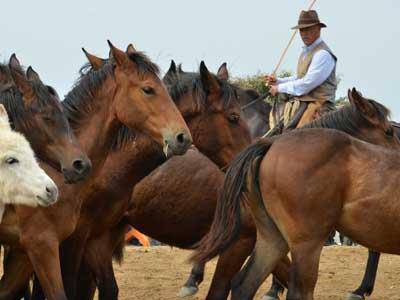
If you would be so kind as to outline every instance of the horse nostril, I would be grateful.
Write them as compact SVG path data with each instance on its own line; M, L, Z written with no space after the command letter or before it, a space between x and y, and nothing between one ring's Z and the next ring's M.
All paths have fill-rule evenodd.
M178 135L177 133L176 139L179 144L181 144L185 143L185 134L183 133L179 133Z
M84 164L83 160L79 159L77 160L75 160L72 165L77 172L78 170L78 173L82 173L85 169L85 162Z
M46 187L46 193L48 197L53 197L54 194L54 190L48 187Z

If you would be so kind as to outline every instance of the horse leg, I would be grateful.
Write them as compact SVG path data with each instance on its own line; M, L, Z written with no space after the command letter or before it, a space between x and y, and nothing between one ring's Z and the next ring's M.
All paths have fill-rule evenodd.
M241 238L232 244L225 252L220 255L206 299L207 300L223 300L227 299L230 291L232 279L242 266L247 257L249 256L254 246L254 237L252 234L251 238L247 237Z
M45 296L43 290L37 277L36 274L33 277L33 281L32 296L32 300L45 300Z
M323 240L313 240L309 241L304 241L290 247L292 258L292 265L290 273L289 287L287 296L287 300L314 300L313 295L318 276L318 270L320 257L324 242Z
M69 299L75 299L76 294L77 280L79 274L80 266L84 253L85 245L87 240L88 232L84 231L85 232L77 232L64 241L60 249L63 281L65 286L65 290Z
M237 276L234 279L232 283L232 300L239 299L241 300L252 299L260 286L275 268L281 259L283 259L287 254L289 249L286 242L280 233L276 228L271 228L270 232L264 231L262 234L258 233L255 248L251 256Z
M191 271L190 275L186 282L179 292L177 296L181 298L193 295L197 293L198 291L198 285L203 281L204 275L205 264L204 263L202 264L194 264Z
M118 227L107 232L95 239L91 239L87 242L84 255L84 261L83 265L86 269L86 276L88 276L89 269L94 278L99 291L99 300L117 300L119 292L118 286L116 281L112 262L112 258L115 247L120 243L119 236L115 233L120 231ZM92 284L84 289L93 289L93 284ZM80 297L79 300L90 299Z
M21 242L25 247L36 274L38 277L47 300L68 300L65 293L61 273L59 253L59 243L57 239L46 237L46 234L33 236L27 233L25 238L24 234L21 238Z
M0 284L0 299L3 300L20 299L26 296L26 299L30 299L30 293L26 294L27 287L29 287L29 279L32 272L32 267L30 263L29 259L25 252L21 249L13 248L9 248L5 253L3 264L4 269L4 273L1 279Z
M268 292L263 296L262 300L280 300L279 295L283 294L284 290L284 286L277 280L275 276L273 276L272 283L272 284Z
M79 273L79 277L77 285L77 295L76 300L90 300L94 299L94 297L96 289L96 284L89 266L87 264L85 258L84 258L81 264L81 267Z
M369 250L368 253L368 260L366 268L363 279L360 286L354 291L348 295L348 300L356 300L365 299L365 296L368 296L372 294L375 282L379 261L380 257L380 253Z

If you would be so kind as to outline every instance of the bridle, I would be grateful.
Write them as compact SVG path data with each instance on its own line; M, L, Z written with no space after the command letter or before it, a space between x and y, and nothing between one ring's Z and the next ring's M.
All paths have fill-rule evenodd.
M243 111L244 110L259 102L260 101L264 100L268 95L268 92L267 92L265 93L264 93L254 100L240 107L242 108L239 108Z

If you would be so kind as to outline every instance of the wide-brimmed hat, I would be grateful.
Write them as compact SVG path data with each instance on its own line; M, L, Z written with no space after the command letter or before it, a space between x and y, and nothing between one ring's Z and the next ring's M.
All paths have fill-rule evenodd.
M317 12L314 10L311 10L307 11L301 11L298 21L298 25L291 28L294 29L301 29L311 27L316 25L320 25L322 28L327 27L324 23L320 22Z

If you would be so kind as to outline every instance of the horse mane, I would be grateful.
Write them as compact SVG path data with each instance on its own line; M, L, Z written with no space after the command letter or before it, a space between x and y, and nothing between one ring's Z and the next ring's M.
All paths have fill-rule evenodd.
M371 127L373 126L363 114L358 110L356 106L350 104L346 104L345 106L336 111L325 114L318 119L311 122L301 128L328 128L337 129L345 132L351 135L355 135L359 134L360 126L367 127ZM377 118L382 122L386 120L390 116L390 112L388 108L381 104L371 99L367 99L368 101L375 109Z
M110 63L106 63L103 67L98 70L94 70L94 69L85 65L80 69L80 75L70 92L66 95L64 100L62 103L66 116L72 128L76 128L80 126L82 120L91 113L93 106L96 93L108 77L113 75L113 65Z
M125 125L121 125L121 127L118 132L110 149L116 151L121 149L132 143L136 138L136 133Z
M205 111L207 108L207 95L204 87L201 80L199 73L188 72L184 72L175 77L175 81L173 78L164 78L164 82L166 85L169 93L174 102L174 103L178 105L183 96L190 92L194 95L193 99L194 101L192 107L194 113ZM226 81L218 79L215 75L211 75L216 77L219 84L222 94L222 100L224 109L227 109L230 105L235 96L235 87L231 84Z
M80 69L79 73L80 75L70 92L66 95L64 100L62 103L66 115L70 123L72 128L78 128L83 120L92 112L95 96L96 93L108 77L114 75L114 64L109 60L104 60L104 65L98 70L93 69L89 63L84 64ZM136 64L138 75L143 76L150 74L158 76L160 71L157 65L150 61L150 59L142 52L136 52L128 55L129 59Z
M4 105L7 111L12 128L15 129L17 123L18 124L28 129L31 127L27 113L28 109L25 105L22 94L13 82L10 69L6 63L0 63L0 73L5 79L0 85L0 103ZM30 81L33 90L36 98L35 103L35 108L39 108L39 109L48 105L49 101L52 101L51 97L48 97L51 88L38 81ZM25 77L24 67L13 69ZM61 105L58 102L57 105Z

